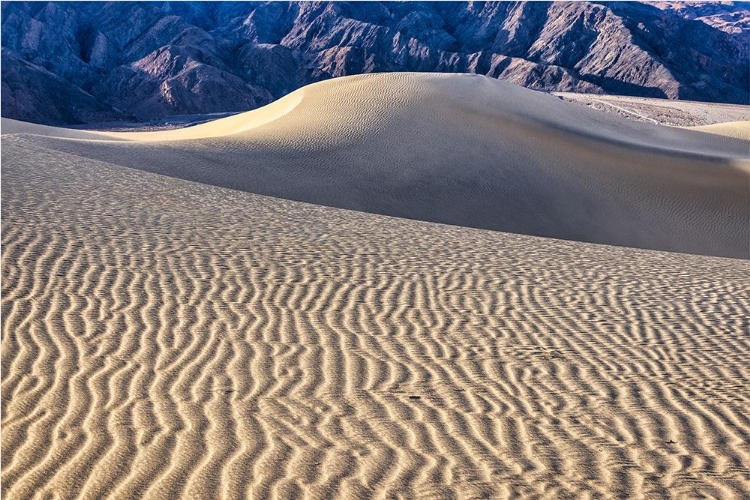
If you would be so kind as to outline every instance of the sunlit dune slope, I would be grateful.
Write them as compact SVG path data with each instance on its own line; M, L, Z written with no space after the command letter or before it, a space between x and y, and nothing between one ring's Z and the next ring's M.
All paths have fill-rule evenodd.
M692 127L692 130L694 130L716 134L725 136L730 138L739 139L746 141L750 141L750 121L740 121L738 122L731 122L714 124L702 126ZM746 151L748 157L750 157L750 147L749 145Z
M266 108L177 131L125 133L64 132L64 139L53 129L4 122L3 133L22 132L36 134L30 140L39 147L213 185L319 204L443 223L567 239L719 256L748 257L750 217L748 141L725 135L638 123L598 112L546 95L480 76L403 73L354 76L322 82L300 89Z
M300 90L259 109L235 115L194 126L173 130L166 130L151 132L107 132L88 130L69 129L29 123L11 119L3 118L3 134L9 134L20 133L85 140L107 140L140 141L148 142L215 138L244 132L272 122L291 110L301 101L304 92Z

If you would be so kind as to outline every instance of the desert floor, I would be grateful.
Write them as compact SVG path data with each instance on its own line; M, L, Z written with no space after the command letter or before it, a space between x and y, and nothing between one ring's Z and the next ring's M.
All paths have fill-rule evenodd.
M748 143L738 134L747 124L731 124L709 133L636 122L482 77L402 74L344 78L309 86L261 110L185 129L150 133L82 132L4 121L2 143L2 493L5 498L659 498L750 498L750 307Z
M567 101L582 104L594 109L615 114L634 120L650 123L674 126L700 126L716 124L725 122L746 121L750 120L750 106L716 103L636 97L628 96L598 95L564 92L554 92L553 94Z

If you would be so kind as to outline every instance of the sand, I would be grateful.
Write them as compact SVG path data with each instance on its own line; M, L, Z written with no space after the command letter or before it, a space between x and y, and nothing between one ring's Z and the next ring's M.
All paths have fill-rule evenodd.
M740 121L738 122L729 122L713 124L709 125L692 127L692 130L696 130L720 135L731 138L740 139L750 142L750 122L744 121Z
M596 110L619 115L632 120L672 126L703 126L735 121L750 121L750 106L733 104L698 102L694 101L612 95L599 95L565 92L554 92L553 94L567 101L582 104Z
M496 187L525 185L519 179L557 171L558 176L536 180L558 197L553 181L604 191L592 199L635 196L654 221L691 221L703 243L742 227L734 218L747 216L730 196L747 180L744 141L697 131L663 128L607 117L598 128L592 114L557 116L514 87L495 87L482 77L383 76L354 78L303 88L302 98L271 121L248 120L235 135L162 141L159 137L52 137L60 131L6 134L14 124L4 121L2 139L2 493L4 498L747 498L750 495L750 276L747 260L553 239L380 215L399 202L409 206L392 189L409 185L434 187L436 178L473 202L468 188L481 189L480 178ZM309 196L334 189L361 189L365 181L381 196L380 214L263 196L250 189L276 178L282 191ZM529 223L544 228L560 215L546 211L556 206L542 202ZM442 91L449 112L441 120L424 121ZM462 153L473 161L442 166L426 153L435 149L448 163ZM534 140L526 161L496 155L503 152L522 152ZM466 139L492 127L494 142ZM414 155L396 164L388 162L410 145ZM474 170L477 184L468 185L458 172ZM466 81L479 87L475 96L460 94ZM477 123L467 122L464 130L446 128L475 115ZM331 119L316 124L312 104ZM531 161L555 150L546 167ZM707 247L730 254L735 245ZM658 181L660 204L648 184ZM396 140L391 151L377 141ZM195 182L192 172L201 172L206 182ZM513 198L513 188L495 193Z
M72 131L6 122L2 131L38 134L28 139L39 147L179 178L264 195L398 217L539 236L652 249L730 257L750 258L750 191L750 141L697 131L639 123L599 112L540 93L481 76L408 74L350 76L311 85L293 93L269 107L194 127L171 131L128 133Z

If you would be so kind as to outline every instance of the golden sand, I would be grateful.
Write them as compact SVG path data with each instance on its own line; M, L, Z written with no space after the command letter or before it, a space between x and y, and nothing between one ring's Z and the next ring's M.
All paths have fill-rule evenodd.
M157 136L97 137L52 129L19 130L2 138L2 492L4 498L594 498L750 498L750 279L747 260L637 249L642 241L718 253L741 252L742 208L741 182L748 177L740 143L715 135L606 119L594 128L590 114L560 116L536 107L532 95L469 77L397 76L393 88L388 75L307 86L292 109L280 106L278 118L258 124L232 117L237 134L216 138L154 141ZM539 214L568 202L563 188L590 189L593 207L612 210L633 196L643 211L611 219L611 232L592 218L577 221L584 239L618 238L632 247L594 244L417 221L269 197L252 193L253 179L278 182L281 195L327 202L325 179L366 198L365 181L384 202L369 212L413 209L426 200L403 200L393 193L415 175L414 161L448 184L452 167L426 154L434 150L448 162L463 154L472 161L455 166L531 189L511 174L522 167L556 198L539 205ZM568 212L526 222L542 233ZM426 120L442 92L452 113ZM318 166L319 185L303 174L325 156L333 163ZM311 118L327 101L331 123L320 125ZM469 204L480 184L456 183ZM486 206L510 210L520 202L509 188L504 204ZM479 82L476 96L462 96L463 82ZM416 153L395 166L389 159L406 153L408 144ZM302 165L270 177L283 161ZM443 129L475 115L462 131ZM650 240L671 222L679 228ZM514 105L492 88L514 93ZM275 147L279 163L263 163ZM456 207L452 199L431 207ZM650 232L634 223L654 222Z

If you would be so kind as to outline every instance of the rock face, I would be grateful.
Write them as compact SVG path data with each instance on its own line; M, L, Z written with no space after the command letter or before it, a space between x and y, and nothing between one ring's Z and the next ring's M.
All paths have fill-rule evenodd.
M125 119L124 114L103 103L73 84L39 66L24 61L11 52L3 49L2 54L2 115L33 122L67 124L105 122Z
M750 16L746 5L730 1L713 1L709 2L691 1L661 1L645 1L644 4L648 4L664 10L673 10L681 14L688 19L696 19L728 33L746 33L750 26Z
M738 103L749 103L748 41L750 9L738 3L719 6L668 4L656 6L636 3L448 2L176 2L172 3L100 2L20 3L2 3L2 116L50 124L71 124L124 119L145 121L163 116L247 110L261 106L311 82L358 73L401 71L480 73L536 89L604 93Z

